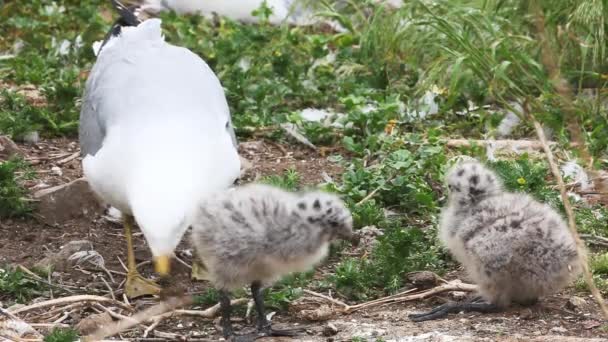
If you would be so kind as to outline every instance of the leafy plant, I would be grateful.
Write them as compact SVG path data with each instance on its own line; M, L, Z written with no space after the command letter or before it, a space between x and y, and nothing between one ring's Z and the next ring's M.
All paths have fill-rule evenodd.
M9 299L14 300L19 303L24 303L36 295L39 295L41 290L43 289L41 285L25 276L25 275L21 270L5 267L0 269L0 299L4 300Z
M562 210L561 202L558 191L552 187L547 178L550 173L546 162L531 160L527 154L524 154L517 159L513 160L501 160L491 163L490 166L495 170L502 180L506 190L528 193L538 200L549 204L558 209Z
M55 328L44 338L44 342L74 342L79 340L79 337L77 331L70 329Z
M197 305L214 305L218 303L219 301L219 293L216 289L212 288L208 288L210 289L206 289L205 293L204 293L200 295L196 295L194 298L194 304Z
M6 218L26 215L31 211L31 207L29 203L26 199L27 191L20 182L34 176L28 169L27 165L23 160L16 158L11 159L0 163L0 218Z
M267 176L262 178L260 182L279 187L289 191L297 191L300 187L300 177L295 169L290 169L285 171L282 175L273 175Z

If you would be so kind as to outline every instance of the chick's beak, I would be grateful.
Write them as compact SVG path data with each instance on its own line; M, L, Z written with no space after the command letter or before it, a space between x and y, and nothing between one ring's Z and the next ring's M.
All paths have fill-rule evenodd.
M169 256L165 255L162 255L154 258L154 262L155 270L159 275L164 276L168 275L170 270L170 260Z

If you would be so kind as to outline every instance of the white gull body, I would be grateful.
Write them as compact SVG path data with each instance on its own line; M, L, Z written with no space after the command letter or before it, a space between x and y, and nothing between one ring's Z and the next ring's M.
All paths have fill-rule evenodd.
M191 216L198 204L207 194L227 188L240 176L240 163L229 112L223 88L215 74L202 59L187 49L165 43L161 33L161 20L150 19L135 27L126 27L118 37L111 38L101 51L87 81L81 114L80 140L84 173L92 188L102 199L122 212L133 216L138 223L154 256L171 255L190 223Z

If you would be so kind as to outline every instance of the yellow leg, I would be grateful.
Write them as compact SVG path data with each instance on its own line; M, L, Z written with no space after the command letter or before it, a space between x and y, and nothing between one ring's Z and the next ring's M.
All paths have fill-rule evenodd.
M154 295L160 293L160 287L153 282L145 278L137 271L133 246L132 235L132 228L134 221L133 217L129 215L123 215L123 222L125 230L125 236L127 243L127 266L128 270L127 274L127 278L124 291L129 298L134 298L146 295Z

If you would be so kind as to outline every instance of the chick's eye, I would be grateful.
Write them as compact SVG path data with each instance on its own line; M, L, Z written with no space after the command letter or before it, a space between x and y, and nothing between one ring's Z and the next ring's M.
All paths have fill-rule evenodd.
M225 127L227 130L230 126L230 122L228 120L225 125Z

